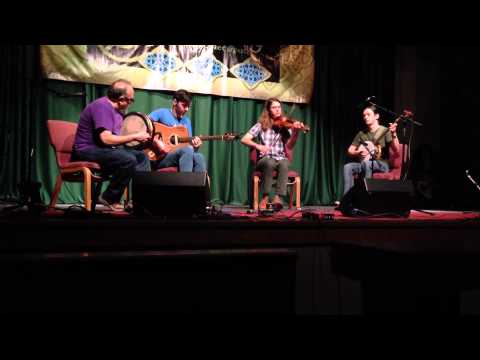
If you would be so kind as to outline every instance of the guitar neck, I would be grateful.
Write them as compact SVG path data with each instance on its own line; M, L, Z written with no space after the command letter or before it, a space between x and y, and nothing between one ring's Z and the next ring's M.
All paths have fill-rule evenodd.
M216 140L224 140L225 136L223 135L210 135L212 136L207 135L203 136L204 135L198 137L203 141ZM179 143L192 142L190 141L194 138L192 137L178 137L178 141Z

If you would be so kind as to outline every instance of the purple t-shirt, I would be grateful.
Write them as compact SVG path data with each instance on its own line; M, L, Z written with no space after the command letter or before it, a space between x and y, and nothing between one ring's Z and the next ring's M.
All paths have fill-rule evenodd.
M109 101L107 97L102 97L90 103L81 113L74 144L74 151L81 151L93 147L106 147L99 140L95 140L94 134L101 128L103 128L112 132L112 134L119 135L121 131L123 116L119 111L115 109Z

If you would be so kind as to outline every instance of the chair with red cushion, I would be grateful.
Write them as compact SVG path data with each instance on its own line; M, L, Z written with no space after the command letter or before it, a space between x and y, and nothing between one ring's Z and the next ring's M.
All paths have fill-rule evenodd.
M171 173L178 172L178 168L176 167L164 167L166 168L162 168L155 170L158 172L166 172Z
M402 173L402 166L407 162L408 158L408 144L400 144L400 149L399 154L395 154L391 148L389 148L389 164L390 170L385 173L374 173L373 176L374 179L399 180L400 180Z
M85 161L70 161L70 157L72 152L75 136L78 124L72 122L60 120L48 120L47 125L50 143L55 151L56 160L59 171L50 203L48 208L55 208L63 182L78 182L83 183L83 195L85 207L89 212L93 210L96 199L92 199L92 187L96 182L99 187L104 180L101 174L101 167L98 163Z

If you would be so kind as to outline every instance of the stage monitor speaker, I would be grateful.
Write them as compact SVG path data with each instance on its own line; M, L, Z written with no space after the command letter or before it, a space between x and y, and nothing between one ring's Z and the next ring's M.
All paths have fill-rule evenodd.
M399 180L370 179L358 180L353 188L347 192L342 199L339 208L343 215L348 216L370 216L375 215L394 216L409 217L413 203L414 189L410 180L403 181Z
M197 216L205 215L210 199L210 191L207 172L179 172L175 173L151 172L137 172L133 178L132 189L133 213L137 215L157 215L174 218L191 218Z

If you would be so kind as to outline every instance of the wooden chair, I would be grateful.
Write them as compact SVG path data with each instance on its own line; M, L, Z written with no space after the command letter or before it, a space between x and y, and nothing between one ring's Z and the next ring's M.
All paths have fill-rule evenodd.
M95 196L92 196L92 190L95 183L99 188L104 180L101 174L101 167L98 163L85 161L70 161L70 157L72 152L76 131L78 126L76 123L60 120L48 120L47 125L50 143L55 150L56 160L59 171L50 203L48 208L54 208L56 204L63 182L79 182L83 183L83 197L86 210L93 211L96 200Z
M301 180L300 176L297 171L292 170L288 170L288 177L287 188L290 188L289 195L289 208L292 208L293 204L293 196L295 192L296 205L296 209L299 210L301 209ZM254 170L252 174L253 186L253 210L257 212L259 205L259 191L260 185L262 178L262 172L260 171ZM256 149L252 148L250 151L250 160L254 168L255 168L257 161L258 154ZM291 162L292 156L291 151L287 151L287 157ZM278 175L276 169L273 174L274 179L276 179Z

